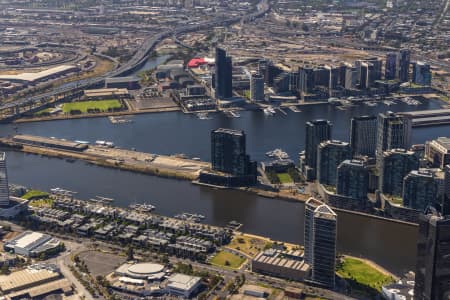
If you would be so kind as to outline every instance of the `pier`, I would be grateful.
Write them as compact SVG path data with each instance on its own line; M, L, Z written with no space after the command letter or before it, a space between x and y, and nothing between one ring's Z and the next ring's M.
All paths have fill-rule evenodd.
M450 124L450 109L439 109L435 110L426 110L422 111L402 112L397 114L407 116L412 119L412 127L419 127L434 126L445 125Z
M201 170L210 168L210 163L200 161L177 156L167 156L135 151L112 147L75 142L68 141L60 139L25 135L17 135L10 138L0 138L0 146L7 147L19 151L67 159L77 159L86 161L93 164L120 169L166 177L171 177L189 180L195 180L198 176Z

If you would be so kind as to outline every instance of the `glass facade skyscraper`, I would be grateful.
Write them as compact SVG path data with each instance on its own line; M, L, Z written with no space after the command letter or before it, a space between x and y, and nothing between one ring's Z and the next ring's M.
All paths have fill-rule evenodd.
M0 152L0 206L8 206L9 204L9 190L8 179L6 161L6 155L4 152Z
M317 168L317 178L319 183L327 185L335 186L337 178L337 169L340 163L345 160L351 158L351 149L349 143L338 141L330 140L320 143L318 147Z
M436 300L449 299L450 295L450 221L449 217L440 215L434 208L430 207L425 213L420 215L419 220L419 233L417 247L417 254L415 278L414 299L419 300Z
M221 99L232 98L232 61L231 57L227 56L226 51L220 48L216 48L215 65L215 94L216 98Z
M365 156L374 157L376 148L377 138L377 120L376 116L361 116L352 118L351 122L351 126L350 143L352 150L352 154L354 157L361 156Z

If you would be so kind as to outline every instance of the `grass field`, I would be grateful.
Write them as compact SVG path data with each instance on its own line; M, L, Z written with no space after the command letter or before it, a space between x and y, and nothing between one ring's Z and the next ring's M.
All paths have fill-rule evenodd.
M43 198L48 198L49 194L46 192L41 191L37 190L29 190L26 194L22 196L23 199L27 199L27 200Z
M98 110L102 112L106 112L110 109L117 109L122 107L122 106L119 100L102 100L98 101L87 101L67 103L63 105L63 112L65 113L69 113L72 111L80 111L83 113L87 113L88 110Z
M259 252L263 250L268 243L264 240L246 236L244 235L237 235L239 236L235 236L228 246L230 248L235 249L242 252L247 254L253 257L257 255Z
M292 183L294 182L291 177L288 173L278 173L277 175L281 183L281 184Z
M372 267L363 261L358 259L346 257L342 261L342 263L338 265L337 274L346 279L350 279L353 283L354 287L352 288L355 290L361 290L361 292L370 291L371 289L380 292L383 285L393 282L393 278L382 273Z
M215 256L211 259L210 263L214 265L236 269L240 267L245 260L245 259L226 251L221 251Z

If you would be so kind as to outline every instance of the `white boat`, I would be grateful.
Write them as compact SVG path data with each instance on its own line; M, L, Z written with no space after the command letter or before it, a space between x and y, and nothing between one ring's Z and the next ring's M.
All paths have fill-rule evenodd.
M265 115L271 116L275 114L276 113L275 109L271 106L267 106L269 107L264 108L263 111Z
M235 118L239 118L240 116L240 114L238 112L234 111L230 111L230 115Z
M289 159L289 155L281 149L277 148L277 149L270 151L266 152L266 154L268 157L282 159Z
M209 117L208 113L197 113L196 115L198 119L203 120L209 120L213 118Z

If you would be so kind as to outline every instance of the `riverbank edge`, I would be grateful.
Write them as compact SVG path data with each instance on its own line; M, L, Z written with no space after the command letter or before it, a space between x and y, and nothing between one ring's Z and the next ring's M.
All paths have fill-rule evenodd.
M82 160L94 165L149 175L156 176L164 178L182 180L187 180L194 184L208 188L236 190L255 194L262 197L293 202L305 202L312 196L305 194L300 194L294 195L284 192L274 192L255 187L230 187L216 186L208 184L204 184L197 181L198 177L198 172L178 171L151 166L139 168L136 166L124 164L117 164L116 162L105 159L97 159L88 155L84 155L80 153L36 147L27 145L19 147L15 146L0 139L0 146L15 151L63 159L73 159ZM375 219L409 226L418 227L418 224L390 218L375 215L362 212L349 210L340 208L331 207L336 211Z
M112 116L124 116L144 114L171 112L181 111L180 107L176 106L170 106L172 107L167 107L148 109L136 111L126 111L110 112L90 114L68 115L48 117L23 118L17 119L12 122L14 124L27 123L42 122L51 121L68 120L73 119L96 118L100 118Z

